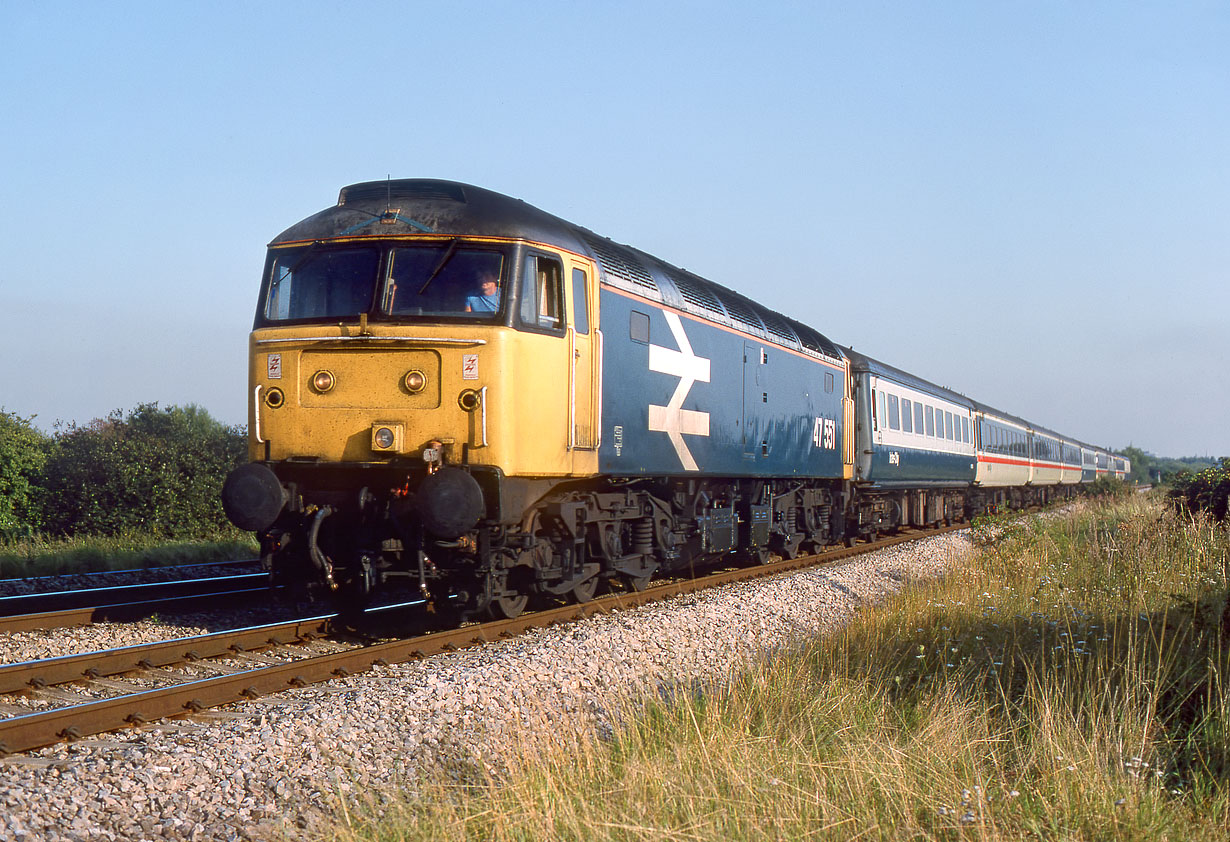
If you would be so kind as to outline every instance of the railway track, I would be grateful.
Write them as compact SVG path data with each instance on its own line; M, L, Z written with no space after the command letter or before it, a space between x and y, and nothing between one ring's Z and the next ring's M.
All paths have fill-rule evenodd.
M0 754L24 752L70 740L202 711L369 670L375 666L408 661L518 635L530 629L571 622L717 586L827 564L897 544L968 527L960 524L935 530L916 531L849 548L838 548L821 554L719 572L699 578L662 582L641 591L618 593L588 602L543 610L509 620L476 624L396 640L339 642L333 635L334 616L323 617L0 667L0 692L62 703L54 708L23 713L21 708L5 703L0 711L9 717L0 721ZM192 678L191 671L208 663L222 674ZM97 693L106 690L116 695L90 699L72 685ZM164 686L143 687L153 677ZM405 606L387 606L379 611L396 610ZM312 651L329 644L333 651Z
M256 596L270 591L268 576L265 572L216 577L50 592L4 597L0 598L0 633L68 627L107 621L131 620L160 610L183 610L202 605Z
M0 578L0 589L16 585L24 588L48 586L47 590L69 590L60 586L66 581L83 582L113 580L118 577L137 576L180 575L193 570L213 570L229 568L246 568L261 564L258 558L225 561L203 562L179 565L173 565L88 572L11 578Z

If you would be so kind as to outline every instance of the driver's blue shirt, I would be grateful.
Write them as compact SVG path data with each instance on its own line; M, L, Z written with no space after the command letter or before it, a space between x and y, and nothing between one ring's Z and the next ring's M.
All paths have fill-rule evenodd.
M498 311L500 298L499 292L489 296L485 295L471 295L466 298L466 306L470 312L485 312L494 313Z

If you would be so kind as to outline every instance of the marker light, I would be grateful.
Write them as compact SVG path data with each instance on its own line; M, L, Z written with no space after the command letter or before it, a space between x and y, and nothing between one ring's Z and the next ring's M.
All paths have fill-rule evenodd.
M395 442L395 435L393 431L387 427L380 427L375 431L373 441L380 449L387 449L393 446Z
M422 392L427 384L427 378L423 371L417 370L411 370L404 376L404 384L406 388L410 393L415 394Z
M333 374L327 370L320 370L314 374L311 383L313 388L318 392L325 393L331 390L335 384L335 380Z
M270 408L275 409L281 407L284 403L284 395L282 391L276 387L268 390L265 397L265 402Z
M477 391L470 389L466 389L461 392L458 398L459 407L468 412L472 412L478 408L480 404L480 398Z

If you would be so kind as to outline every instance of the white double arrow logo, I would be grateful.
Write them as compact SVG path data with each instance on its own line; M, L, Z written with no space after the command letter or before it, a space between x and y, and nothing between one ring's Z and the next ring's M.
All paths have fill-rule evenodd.
M695 356L678 314L664 310L664 315L680 351L656 345L649 345L649 370L679 377L679 382L667 406L648 405L648 430L666 432L684 468L689 471L697 471L698 467L683 439L683 434L709 437L709 413L680 408L695 381L710 382L710 359Z

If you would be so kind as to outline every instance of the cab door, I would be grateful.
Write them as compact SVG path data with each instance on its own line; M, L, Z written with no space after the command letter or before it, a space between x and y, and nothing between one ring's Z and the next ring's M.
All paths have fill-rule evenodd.
M591 474L597 470L597 451L600 433L600 418L601 334L598 328L597 276L592 264L573 258L568 263L568 337L571 361L568 386L569 400L569 449L573 454L574 472Z

